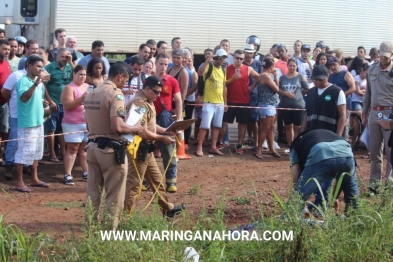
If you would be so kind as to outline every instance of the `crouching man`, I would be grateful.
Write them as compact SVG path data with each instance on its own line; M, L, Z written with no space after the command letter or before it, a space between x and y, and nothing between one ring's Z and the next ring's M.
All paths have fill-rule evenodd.
M126 192L124 206L124 210L130 215L141 192L143 178L147 181L155 194L157 192L159 198L158 202L163 212L164 216L169 217L173 217L186 208L184 204L176 206L169 202L166 194L164 178L159 169L153 154L155 147L153 142L159 140L168 146L176 141L169 134L163 135L159 135L165 133L165 129L156 124L156 112L153 102L159 97L163 87L161 80L155 76L150 76L144 82L143 87L127 105L127 118L130 114L131 110L141 110L144 114L141 122L144 128L142 134L142 141L139 146L136 159L132 159L131 153L127 152L128 162L128 170L126 186Z
M358 186L355 169L355 160L349 143L341 137L331 131L323 129L317 129L301 133L291 144L290 157L291 167L293 175L294 191L299 193L305 202L316 189L317 191L317 185L313 177L321 184L328 179L339 179L342 173L346 172L342 181L340 191L344 190L344 199L346 204L345 211L346 213L349 207L357 208Z

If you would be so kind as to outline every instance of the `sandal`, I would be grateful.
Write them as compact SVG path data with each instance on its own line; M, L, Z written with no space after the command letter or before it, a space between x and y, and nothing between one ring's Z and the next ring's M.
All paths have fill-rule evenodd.
M15 191L26 193L30 193L32 191L29 187L25 187L23 188L15 188Z
M195 155L198 157L203 157L203 152L201 151L195 151Z
M209 153L211 154L220 155L224 155L222 152L217 149L218 150L212 151L210 149Z
M267 154L277 158L281 158L281 155L276 152L272 153L268 152L270 153Z
M254 153L253 156L259 159L263 159L263 157L261 153Z
M54 158L49 158L48 161L51 162L59 162L60 160L56 157L52 157Z

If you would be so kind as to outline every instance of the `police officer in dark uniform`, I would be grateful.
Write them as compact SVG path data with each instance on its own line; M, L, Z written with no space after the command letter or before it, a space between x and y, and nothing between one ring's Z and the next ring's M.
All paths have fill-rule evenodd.
M129 79L131 73L131 69L129 65L123 62L118 62L110 67L108 78L103 84L87 94L84 102L85 110L85 117L89 133L88 136L89 142L86 147L87 153L88 172L87 189L87 197L91 200L95 213L93 218L97 219L101 197L101 191L105 191L105 211L111 215L110 228L116 229L123 209L127 172L127 160L125 153L127 145L120 134L139 134L143 129L139 121L135 126L128 126L124 121L125 115L125 107L124 96L121 90Z
M127 116L129 116L132 110L139 110L143 112L142 124L144 128L141 136L143 140L139 145L135 160L131 154L127 152L128 162L128 172L126 186L126 195L124 203L124 209L127 213L131 213L141 192L142 182L144 178L153 190L159 197L158 203L161 207L164 215L168 217L172 217L186 208L184 204L176 206L168 202L165 186L164 178L158 167L153 152L155 149L153 142L159 140L168 145L175 142L173 138L167 132L165 135L165 128L161 127L156 124L156 110L153 101L159 98L163 85L160 79L155 76L150 76L144 82L143 87L127 105ZM176 135L174 132L172 135Z

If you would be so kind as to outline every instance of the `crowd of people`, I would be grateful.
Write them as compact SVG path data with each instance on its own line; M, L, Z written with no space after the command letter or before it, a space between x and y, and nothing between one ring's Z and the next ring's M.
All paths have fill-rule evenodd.
M44 156L44 133L49 161L56 162L64 160L64 184L74 185L73 167L77 156L83 171L82 180L87 181L87 193L98 212L100 204L100 186L106 193L105 205L114 217L112 223L116 228L122 210L131 213L140 192L150 187L158 195L164 215L171 217L185 209L185 204L176 206L169 202L165 192L177 192L177 170L175 134L164 130L176 120L197 118L195 125L184 131L185 149L192 141L192 127L196 157L204 157L203 146L210 143L209 154L224 155L222 149L229 144L228 125L236 119L238 126L236 154L243 155L245 143L253 147L256 159L263 159L262 149L268 149L268 155L280 158L279 147L274 138L278 132L278 142L291 146L291 165L295 166L300 163L301 170L296 168L296 189L308 197L313 188L307 184L307 195L301 182L302 172L306 167L327 159L344 157L353 159L345 140L339 140L338 136L348 140L348 133L352 133L352 144L360 131L349 114L355 112L370 128L370 191L378 193L382 169L384 142L386 149L390 133L379 126L377 120L389 114L393 100L393 65L391 61L393 46L389 41L369 51L370 60L366 60L366 49L360 46L355 57L346 65L341 49L331 49L321 40L313 47L296 39L291 54L284 44L274 44L268 54L260 54L261 41L255 34L247 38L244 46L231 52L230 40L223 39L216 47L204 50L205 62L195 69L192 49L184 47L180 37L174 37L170 43L150 39L140 45L137 54L111 65L104 55L105 45L100 39L92 43L91 54L85 56L77 50L76 38L68 35L65 29L59 28L53 33L59 45L50 50L41 46L33 39L28 40L21 36L7 38L4 31L0 30L0 140L13 140L6 143L3 159L6 179L17 178L16 190L22 192L32 191L24 182L23 173L31 174L31 186L49 187L49 183L39 180L37 173L38 161ZM298 138L315 129L325 129L337 136L325 136L326 142L313 137L313 145L333 143L342 146L343 150L325 150L325 155L310 163L301 158L310 153L301 149ZM137 155L127 152L126 134L133 134L141 139ZM355 177L346 188L348 203L356 196L356 175L352 169L354 160L349 162L343 170L348 167ZM133 115L133 106L143 111L143 118L133 126L125 124L129 115ZM323 195L331 185L334 177L321 176ZM386 181L391 180L390 150L387 151ZM155 157L163 157L165 176L158 169ZM315 192L318 202L322 197L319 192Z

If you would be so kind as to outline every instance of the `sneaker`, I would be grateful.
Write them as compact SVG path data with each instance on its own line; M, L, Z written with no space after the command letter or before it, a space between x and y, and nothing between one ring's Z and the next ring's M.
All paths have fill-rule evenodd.
M180 213L184 210L186 209L186 205L184 203L179 206L173 206L175 207L171 210L163 214L165 216L163 217L172 218L176 215Z
M226 141L224 141L224 146L226 146L230 145L230 141L228 140Z
M277 142L274 141L274 149L276 150L280 149L280 147L277 143Z
M86 182L87 182L87 179L88 173L84 173L82 177L82 180Z
M74 185L73 178L72 176L67 174L67 175L64 176L64 183L67 185Z
M167 186L167 190L169 193L173 193L177 192L177 188L175 184L168 184Z
M239 155L243 154L243 146L241 145L237 145L236 148L236 154L240 154Z
M262 145L263 150L264 149L268 149L267 140L265 140Z
M146 183L148 182L144 180L142 183L142 191L147 191L150 187L148 183Z
M7 166L5 167L6 171L4 175L7 181L8 180L12 180L13 178L13 173L14 169L13 166Z
M216 147L219 151L220 150L224 148L224 144L222 142L218 142L220 143L217 143Z

